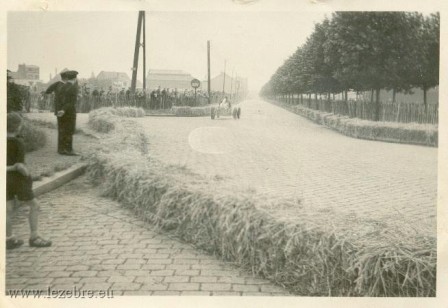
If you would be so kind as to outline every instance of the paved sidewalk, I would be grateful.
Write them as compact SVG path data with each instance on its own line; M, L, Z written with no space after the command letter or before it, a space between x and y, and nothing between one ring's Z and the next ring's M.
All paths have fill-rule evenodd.
M243 271L230 263L219 261L215 257L199 252L195 248L152 230L139 219L133 216L129 210L121 208L117 202L101 197L98 189L91 186L85 177L81 177L58 189L37 199L41 206L40 226L43 234L53 240L53 246L49 248L30 248L27 243L18 249L6 251L6 289L47 290L49 286L54 290L73 290L73 286L87 290L113 290L113 295L232 295L236 296L245 295L260 296L289 295L284 289ZM28 239L27 208L20 208L14 222L15 232L21 239Z

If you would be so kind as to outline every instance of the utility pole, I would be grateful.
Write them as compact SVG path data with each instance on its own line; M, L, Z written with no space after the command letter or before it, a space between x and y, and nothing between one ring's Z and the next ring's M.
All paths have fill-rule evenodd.
M131 87L131 91L134 95L135 92L137 79L138 64L139 56L140 41L141 35L142 22L144 14L144 11L139 11L137 28L136 37L135 47L134 56L134 61L132 69L133 71L132 76Z
M145 95L146 89L146 33L145 28L146 30L146 23L145 19L146 19L145 15L145 11L142 11L143 21L143 42L142 46L143 48L143 92ZM146 96L145 97L146 99Z
M238 74L236 76L236 86L235 84L236 89L235 89L237 100L238 100L240 96L239 91L240 93L240 80Z
M234 76L234 70L232 70L231 81L230 95L230 99L232 99L233 94L233 90Z
M207 44L207 55L208 73L208 84L207 82L208 88L208 102L210 105L211 101L211 81L210 64L210 42L208 39Z
M226 71L226 59L225 61L224 69L223 78L223 89L222 91L224 97L225 95L225 87Z

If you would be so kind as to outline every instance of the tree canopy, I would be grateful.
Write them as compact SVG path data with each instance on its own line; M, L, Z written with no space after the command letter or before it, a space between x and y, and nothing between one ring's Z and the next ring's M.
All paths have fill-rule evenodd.
M346 91L362 91L371 90L377 92L377 105L379 97L379 90L384 89L405 92L417 87L424 90L424 102L426 106L426 90L439 84L439 47L440 17L438 13L427 16L416 12L334 12L330 18L316 24L313 32L308 38L305 44L299 47L272 76L270 80L262 89L261 95L265 95L316 93L320 94L339 93Z

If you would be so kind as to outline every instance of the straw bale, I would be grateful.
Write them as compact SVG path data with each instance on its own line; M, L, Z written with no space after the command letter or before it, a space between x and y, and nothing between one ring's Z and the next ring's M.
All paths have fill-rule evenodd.
M209 106L199 107L180 106L176 106L171 108L176 116L194 117L209 116L210 116L210 110L211 110Z
M421 236L418 229L408 229L399 224L366 220L362 221L321 212L303 205L298 200L266 198L255 191L234 187L223 188L226 182L219 178L206 178L181 167L165 165L151 158L145 148L146 140L137 134L139 127L124 121L104 146L115 149L98 151L90 157L88 172L91 178L102 185L105 195L115 199L134 211L143 219L152 223L161 230L168 230L183 240L193 244L198 248L247 268L253 272L289 289L298 295L315 296L435 296L436 282L436 238ZM127 144L123 144L123 139L130 135L136 136Z
M305 117L319 124L324 125L345 135L357 138L364 139L400 143L413 144L438 147L438 126L433 124L404 123L390 122L379 122L364 120L342 116L311 109L298 105L292 106L272 101L270 101L276 104L295 113Z
M44 131L33 124L33 122L26 118L23 118L23 125L20 134L22 136L24 143L26 152L29 152L37 150L45 146L46 142L46 136Z

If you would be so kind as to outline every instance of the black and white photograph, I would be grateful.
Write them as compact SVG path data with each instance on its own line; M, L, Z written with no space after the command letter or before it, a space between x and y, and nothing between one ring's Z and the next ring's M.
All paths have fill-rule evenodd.
M55 6L53 1L37 1L34 5L5 10L2 34L4 57L2 92L6 165L4 173L5 203L4 301L12 307L19 299L48 300L102 300L105 306L121 299L210 299L268 301L293 307L305 299L370 299L372 307L394 303L376 300L391 298L426 307L440 307L447 271L441 262L447 259L446 200L443 196L445 153L446 132L441 124L446 115L443 62L443 9L436 5L355 9L322 1L310 1L308 9L289 9L295 4L263 10L263 1L228 0L219 5L186 8L163 7L158 1L112 8Z

